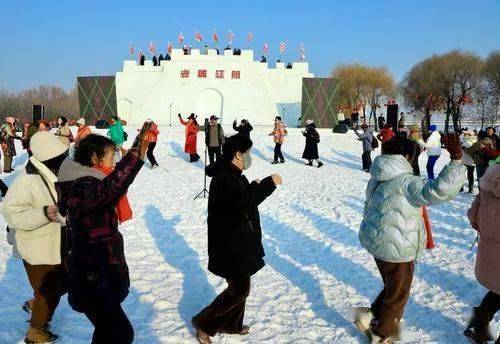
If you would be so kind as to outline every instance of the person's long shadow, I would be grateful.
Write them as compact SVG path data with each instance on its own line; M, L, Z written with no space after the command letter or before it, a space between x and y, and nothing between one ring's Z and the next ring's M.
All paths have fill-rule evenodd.
M196 251L190 247L182 235L176 232L175 227L180 223L180 216L175 216L171 219L165 219L157 207L149 205L146 208L144 218L149 231L154 239L157 246L163 255L166 262L183 274L183 295L178 306L179 315L185 323L188 328L191 328L191 318L205 306L209 304L216 295L214 288L209 282L205 272L200 265L200 259Z
M175 154L176 157L186 161L189 155L185 153L183 147L178 143L174 141L172 141L168 143ZM197 162L191 163L190 162L191 165L199 168L204 169L204 164L203 157L201 158Z
M332 153L350 161L354 161L360 164L361 164L361 158L354 155L350 153L344 152L339 150L331 149Z
M273 161L272 160L272 158L265 156L260 150L255 147L252 147L251 149L251 153L258 157L265 162Z
M346 320L346 318L336 310L327 305L323 292L319 283L310 272L301 269L279 255L277 248L265 239L264 244L266 255L266 262L277 272L281 274L304 293L311 306L312 311L331 325L343 328L352 336L362 337L357 330L355 331L350 321Z
M373 301L377 291L381 289L381 281L374 276L368 269L334 252L331 248L320 242L312 239L290 227L277 221L270 217L265 215L261 217L267 232L276 242L280 252L287 254L302 265L309 266L318 266L341 282L352 287L362 296ZM417 303L410 297L405 314L412 324L422 329L427 333L432 334L436 333L436 323L447 324L451 327L456 336L455 340L462 339L460 335L463 329L463 325L444 315L438 310ZM453 334L445 333L450 339Z
M0 282L0 303L3 307L0 307L0 342L5 343L11 343L15 342L24 336L28 326L24 323L31 317L22 310L21 305L27 300L33 297L33 291L30 286L22 261L10 256L6 263L5 271Z
M332 149L334 156L328 161L329 163L343 167L354 170L361 170L361 162L357 163L351 161L356 161L356 162L360 159L358 159L353 156L349 154L344 154L340 152L338 152ZM342 157L344 159L339 159L335 154Z
M285 160L289 160L294 162L298 164L304 164L304 161L303 161L292 156L288 153L282 150L283 158L284 156ZM267 150L274 153L274 148L270 146L266 146Z

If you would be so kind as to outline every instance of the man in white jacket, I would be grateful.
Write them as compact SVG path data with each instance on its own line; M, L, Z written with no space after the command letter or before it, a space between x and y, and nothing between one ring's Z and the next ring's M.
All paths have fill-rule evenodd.
M55 343L60 337L51 332L48 326L50 322L61 297L64 293L63 272L61 253L61 237L62 225L65 221L58 212L57 204L57 195L54 184L57 180L57 176L59 168L67 154L68 147L57 139L54 135L48 132L39 132L34 135L30 142L30 148L33 154L26 166L26 171L17 176L7 193L2 203L2 212L9 226L8 240L13 246L14 256L23 260L29 282L34 292L34 299L24 305L25 310L31 313L30 326L26 335L25 343Z
M427 151L428 159L426 167L427 173L429 179L435 179L434 172L434 167L441 154L441 136L437 129L437 125L431 125L430 128L431 134L423 145Z

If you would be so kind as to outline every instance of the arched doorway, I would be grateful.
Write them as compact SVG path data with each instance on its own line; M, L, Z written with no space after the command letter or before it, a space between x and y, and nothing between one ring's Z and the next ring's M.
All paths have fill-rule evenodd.
M222 94L218 91L214 89L210 88L211 89L206 89L200 92L197 99L197 113L200 119L204 117L210 117L211 115L215 115L220 118L220 123L223 124L223 98Z

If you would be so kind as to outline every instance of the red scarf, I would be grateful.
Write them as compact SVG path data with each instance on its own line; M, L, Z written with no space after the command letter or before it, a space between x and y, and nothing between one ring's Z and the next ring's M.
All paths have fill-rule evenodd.
M436 246L435 245L433 238L430 220L428 212L425 206L424 205L421 209L421 215L424 222L424 225L426 233L427 240L426 249L432 249Z
M126 193L119 201L115 209L116 211L117 217L120 223L122 223L133 218L133 216L131 208L127 198ZM113 168L101 166L100 165L98 166L94 166L96 169L104 173L106 176L110 174L113 170Z

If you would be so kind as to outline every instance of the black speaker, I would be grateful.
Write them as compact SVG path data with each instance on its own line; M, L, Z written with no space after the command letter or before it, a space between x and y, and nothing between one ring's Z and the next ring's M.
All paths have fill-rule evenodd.
M33 105L32 112L32 121L35 122L44 119L44 105Z
M386 124L390 126L393 130L396 133L398 129L398 104L391 104L387 106L387 120Z

